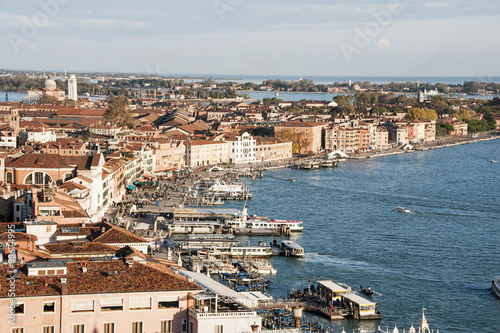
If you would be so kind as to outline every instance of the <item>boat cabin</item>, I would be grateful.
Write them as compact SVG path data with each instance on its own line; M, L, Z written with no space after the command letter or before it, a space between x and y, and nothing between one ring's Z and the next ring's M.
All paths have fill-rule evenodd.
M328 280L318 281L317 291L318 289L318 295L324 299L329 303L332 303L336 301L340 301L343 295L348 293L347 289L332 281Z
M343 303L348 305L353 311L353 315L355 319L365 319L377 317L378 315L376 312L376 303L368 300L354 293L348 293L342 295Z

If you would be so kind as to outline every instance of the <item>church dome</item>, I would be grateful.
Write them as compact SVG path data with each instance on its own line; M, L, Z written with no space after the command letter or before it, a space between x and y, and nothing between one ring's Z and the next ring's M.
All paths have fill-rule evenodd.
M45 80L44 84L44 88L48 89L49 90L53 90L57 88L56 82L52 79L51 79L49 75L49 78Z

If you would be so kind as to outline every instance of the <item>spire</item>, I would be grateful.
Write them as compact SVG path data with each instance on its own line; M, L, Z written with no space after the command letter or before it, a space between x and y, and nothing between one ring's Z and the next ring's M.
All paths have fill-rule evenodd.
M420 322L419 331L421 330L422 333L430 332L429 326L426 318L425 315L424 310L425 312L425 308L422 308L422 318Z
M392 332L393 333L399 333L399 330L395 324L395 326Z

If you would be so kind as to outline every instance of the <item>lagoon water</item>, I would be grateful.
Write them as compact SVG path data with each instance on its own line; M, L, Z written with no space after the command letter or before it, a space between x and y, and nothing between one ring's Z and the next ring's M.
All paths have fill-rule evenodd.
M304 220L305 232L291 236L307 251L302 259L278 257L271 259L278 271L269 290L273 296L284 297L291 288L303 288L308 286L308 279L315 281L325 279L347 283L359 291L359 285L370 286L384 296L373 296L383 315L382 321L330 321L319 318L321 322L331 326L334 332L364 328L388 327L409 328L412 324L417 328L423 306L432 329L439 329L440 333L455 332L500 332L500 300L493 295L490 288L491 278L500 274L500 200L500 163L490 163L489 159L500 160L500 140L485 142L422 152L361 160L348 160L336 168L313 171L286 169L266 172L264 178L253 181L247 180L254 198L248 202L249 213L276 218ZM240 237L242 244L255 244L260 240L270 242L272 238ZM396 213L395 206L403 206L413 210L412 214ZM241 208L243 204L234 202L225 206ZM296 182L288 183L287 178L293 178Z

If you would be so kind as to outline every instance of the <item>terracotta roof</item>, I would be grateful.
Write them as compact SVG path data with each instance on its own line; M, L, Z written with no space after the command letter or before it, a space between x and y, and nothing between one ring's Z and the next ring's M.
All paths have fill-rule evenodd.
M112 228L108 230L98 237L92 241L109 244L116 244L137 243L147 243L147 241L131 232L123 228L119 227L112 226Z
M105 244L95 243L86 243L82 246L75 246L71 244L63 243L57 244L44 244L46 251L52 254L74 254L79 253L77 254L87 253L92 254L90 253L114 254L118 249L117 247Z
M14 237L14 240L18 241L23 240L27 240L34 241L38 240L37 236L35 235L29 234L22 232L15 232L13 233ZM5 232L1 234L0 235L0 241L8 241L9 237L9 232Z
M41 168L46 169L55 169L72 168L76 165L78 170L89 170L95 163L98 154L91 156L65 156L57 154L50 154L43 153L39 154L27 154L16 159L7 162L5 167L26 168L37 169Z
M8 227L13 225L15 229L24 229L23 223L21 222L0 222L0 234L2 234L5 232L9 232L7 231L11 228Z
M15 265L19 272L19 278L16 282L16 297L55 295L61 295L61 277L67 278L67 291L69 295L82 294L159 291L196 290L203 289L194 283L190 282L185 278L168 270L160 269L157 265L148 263L142 264L135 262L130 266L123 261L119 260L91 261L80 263L70 260L66 261L67 275L55 276L27 276L27 265ZM11 268L7 265L0 265L0 285L8 285ZM8 298L8 288L0 288L0 298ZM88 270L84 273L81 268L83 264ZM46 263L50 265L50 261Z

